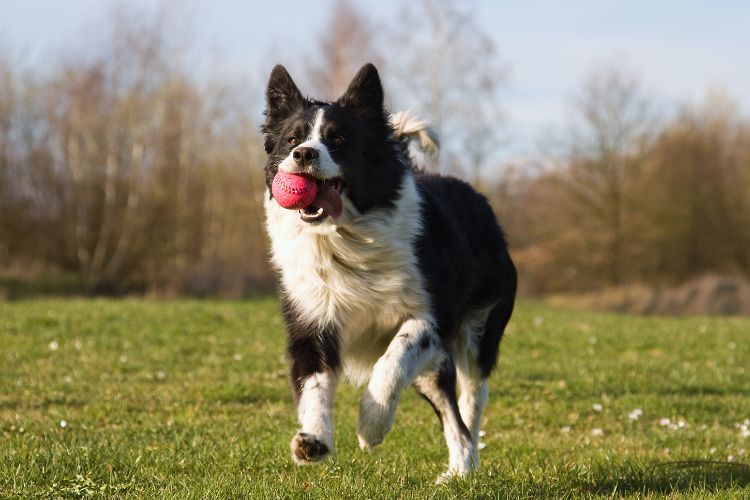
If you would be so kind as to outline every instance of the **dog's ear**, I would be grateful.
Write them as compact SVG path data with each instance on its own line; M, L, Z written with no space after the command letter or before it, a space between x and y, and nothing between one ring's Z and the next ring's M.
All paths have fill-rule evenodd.
M282 119L287 117L295 110L303 104L304 99L298 88L285 68L281 65L277 65L273 68L268 85L266 95L267 105L266 114L268 119Z
M383 107L383 88L377 70L373 64L367 63L357 73L340 99L339 102L342 106L375 111L382 113Z

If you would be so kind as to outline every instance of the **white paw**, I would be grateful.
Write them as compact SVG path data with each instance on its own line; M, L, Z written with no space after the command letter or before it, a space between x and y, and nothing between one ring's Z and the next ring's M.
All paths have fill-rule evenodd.
M357 434L360 448L366 451L370 451L382 442L385 436L392 426L395 419L395 411L398 400L397 394L393 392L389 394L382 394L377 397L373 395L373 391L368 387L365 392L360 401L360 408Z
M449 481L467 476L471 471L476 470L478 463L478 456L475 447L471 446L470 442L464 442L463 446L456 450L456 454L451 456L449 462L449 466L447 471L439 475L435 484L442 484Z
M333 451L333 446L332 442L326 440L321 437L317 437L311 434L302 432L297 432L290 443L292 458L297 465L304 465L324 461Z
M459 479L466 476L468 472L464 472L454 471L449 470L440 474L437 478L435 484L439 485L447 483L453 480Z

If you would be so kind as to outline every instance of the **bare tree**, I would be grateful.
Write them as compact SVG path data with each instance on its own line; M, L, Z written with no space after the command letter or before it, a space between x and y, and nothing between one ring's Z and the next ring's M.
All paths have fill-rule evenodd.
M507 68L491 38L482 31L475 18L473 9L455 0L421 0L405 3L395 32L392 37L395 46L391 51L399 62L392 65L394 75L398 80L399 107L412 108L428 116L441 139L443 154L438 158L436 168L440 171L452 170L467 176L476 183L480 183L482 171L491 165L501 147L502 112L499 92L506 80Z
M683 281L708 272L740 273L750 277L750 188L750 131L737 113L737 105L723 93L713 92L700 105L686 106L673 121L660 131L657 142L652 149L641 183L649 189L650 196L643 200L644 209L649 213L650 239L649 243L656 258L655 267L674 281Z
M348 0L336 0L331 8L326 26L319 36L316 53L310 59L306 66L307 73L315 97L332 100L339 97L344 91L358 69L366 62L371 62L382 68L384 61L376 47L376 31L371 21Z
M575 118L569 128L570 134L566 168L559 178L570 199L570 209L578 223L589 224L592 237L601 238L606 270L611 285L622 282L626 237L625 216L631 206L628 192L644 154L652 122L648 100L644 98L636 80L614 66L607 66L593 73L586 82L583 91L575 101Z
M114 292L135 289L157 294L197 293L238 295L270 286L271 278L265 257L265 241L262 230L262 143L252 108L236 89L210 81L196 81L186 61L173 10L138 11L119 9L106 24L97 50L70 53L45 74L29 72L25 80L11 61L0 60L0 273L10 268L77 274L91 292Z
M61 75L52 82L47 95L52 137L51 150L61 165L61 198L67 231L66 246L90 289L113 286L127 262L136 232L140 231L144 216L141 205L144 186L143 179L155 165L155 159L159 153L159 129L173 118L165 115L175 85L170 85L171 55L161 17L146 17L139 21L132 15L120 10L113 16L112 37L91 60L71 60L67 62Z
M4 59L0 57L0 264L4 263L7 265L9 238L9 215L11 211L10 192L10 149L12 117L15 99L15 79L10 66Z
M47 199L47 193L37 193L34 189L34 180L47 176L49 172L50 159L44 147L47 131L43 116L44 105L41 99L43 93L21 61L8 56L0 59L0 266L6 267L27 268L44 255L45 250L40 243L41 228L39 224L48 210L38 205Z

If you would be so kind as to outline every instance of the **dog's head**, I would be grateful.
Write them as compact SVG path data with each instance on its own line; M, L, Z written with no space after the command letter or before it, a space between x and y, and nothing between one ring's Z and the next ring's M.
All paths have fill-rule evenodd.
M298 217L306 226L333 222L336 207L343 207L343 213L336 223L345 223L374 209L392 205L402 180L405 165L383 105L383 90L377 70L371 63L361 68L341 97L334 102L323 102L304 98L284 66L277 65L272 71L267 89L267 106L263 128L265 148L268 158L265 168L268 195L272 198L272 181L278 170L312 176L318 184L318 195L311 206L297 213L290 211L290 216Z

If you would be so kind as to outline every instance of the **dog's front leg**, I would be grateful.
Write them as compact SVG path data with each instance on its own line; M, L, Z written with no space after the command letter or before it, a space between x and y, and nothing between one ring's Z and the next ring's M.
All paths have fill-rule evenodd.
M413 379L426 369L433 369L439 365L444 356L440 340L436 333L434 325L429 321L421 319L410 319L404 322L384 353L374 365L369 383L360 401L359 423L357 433L360 447L364 450L369 450L381 443L393 424L396 408L401 390L412 383Z
M291 381L293 393L297 406L300 428L292 439L290 446L293 460L298 464L308 464L322 461L334 452L333 417L334 394L337 382L338 360L333 337L330 344L325 341L324 333L309 337L292 339L288 350L292 361Z

